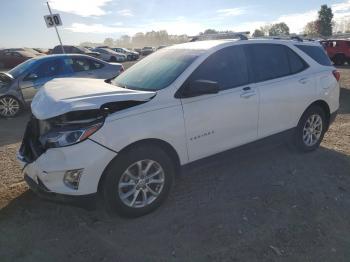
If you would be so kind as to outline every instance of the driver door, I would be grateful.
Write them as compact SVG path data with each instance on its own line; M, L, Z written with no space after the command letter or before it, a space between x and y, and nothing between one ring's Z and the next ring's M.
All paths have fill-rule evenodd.
M220 90L214 94L205 94L181 98L186 129L188 150L190 161L194 161L226 150L252 141L257 139L258 117L258 94L254 87L250 83L249 72L245 52L243 46L231 46L220 50L210 56L196 69L183 86L184 89L191 89L191 82L194 87L194 82L200 80L209 81L218 83Z
M32 70L21 80L19 84L23 95L24 100L28 103L30 103L37 92L44 84L56 77L64 75L64 70L62 61L59 59L53 59L48 61L44 61L40 64L33 70Z

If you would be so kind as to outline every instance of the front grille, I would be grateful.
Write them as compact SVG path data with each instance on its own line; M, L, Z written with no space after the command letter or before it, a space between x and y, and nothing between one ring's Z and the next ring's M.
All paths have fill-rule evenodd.
M45 152L45 151L42 147L39 141L40 132L39 125L39 120L37 120L33 115L27 125L22 142L19 152L26 162L29 163L34 162L39 156Z

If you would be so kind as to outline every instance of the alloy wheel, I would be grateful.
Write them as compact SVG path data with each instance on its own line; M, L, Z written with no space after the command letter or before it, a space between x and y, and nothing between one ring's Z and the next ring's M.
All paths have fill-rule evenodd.
M149 205L157 199L161 193L164 187L165 180L164 171L160 164L155 161L146 159L138 161L129 166L124 172L120 178L118 186L118 192L120 200L128 207L137 208L141 208L145 207Z
M317 114L312 114L307 120L304 126L303 131L303 141L306 146L311 147L318 143L322 134L323 128L323 121L321 116Z
M20 109L20 105L17 99L7 96L5 97L0 98L0 115L4 117L12 117L16 115L19 111Z

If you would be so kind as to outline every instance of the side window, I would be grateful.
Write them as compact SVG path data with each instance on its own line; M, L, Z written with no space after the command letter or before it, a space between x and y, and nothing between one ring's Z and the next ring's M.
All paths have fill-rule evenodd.
M250 59L252 67L253 65L255 80L258 82L265 81L289 75L290 71L289 63L285 46L276 44L253 44L247 46L248 52Z
M190 77L190 81L201 80L208 80L218 82L222 90L228 89L243 85L248 84L249 80L248 74L247 63L243 46L231 46L218 51L207 58L195 71Z
M101 63L95 60L89 59L88 58L90 65L90 69L93 70L100 69L104 67L104 64Z
M56 59L55 60L45 61L43 62L35 69L30 73L37 75L37 79L49 77L54 77L59 75L63 73L63 65L62 65L60 60Z
M296 45L296 47L297 47L309 56L318 63L325 66L332 66L332 62L331 61L327 55L324 49L320 46L302 45Z
M304 70L308 67L307 63L298 55L292 50L290 48L286 47L287 52L289 61L291 74L295 74L300 72Z
M87 59L83 57L74 57L70 60L72 60L72 62L71 66L73 71L76 72L80 72L92 70L91 67L91 63L90 65L89 59Z

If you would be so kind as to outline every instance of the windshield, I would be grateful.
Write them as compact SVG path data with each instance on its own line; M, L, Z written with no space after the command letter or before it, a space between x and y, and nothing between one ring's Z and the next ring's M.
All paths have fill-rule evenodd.
M112 84L117 86L129 88L129 89L153 91L162 89L168 86L175 81L178 76L200 55L201 51L199 50L163 49L145 58L111 81Z
M9 71L8 73L15 79L21 75L23 73L29 70L36 61L35 59L30 59L20 64Z

